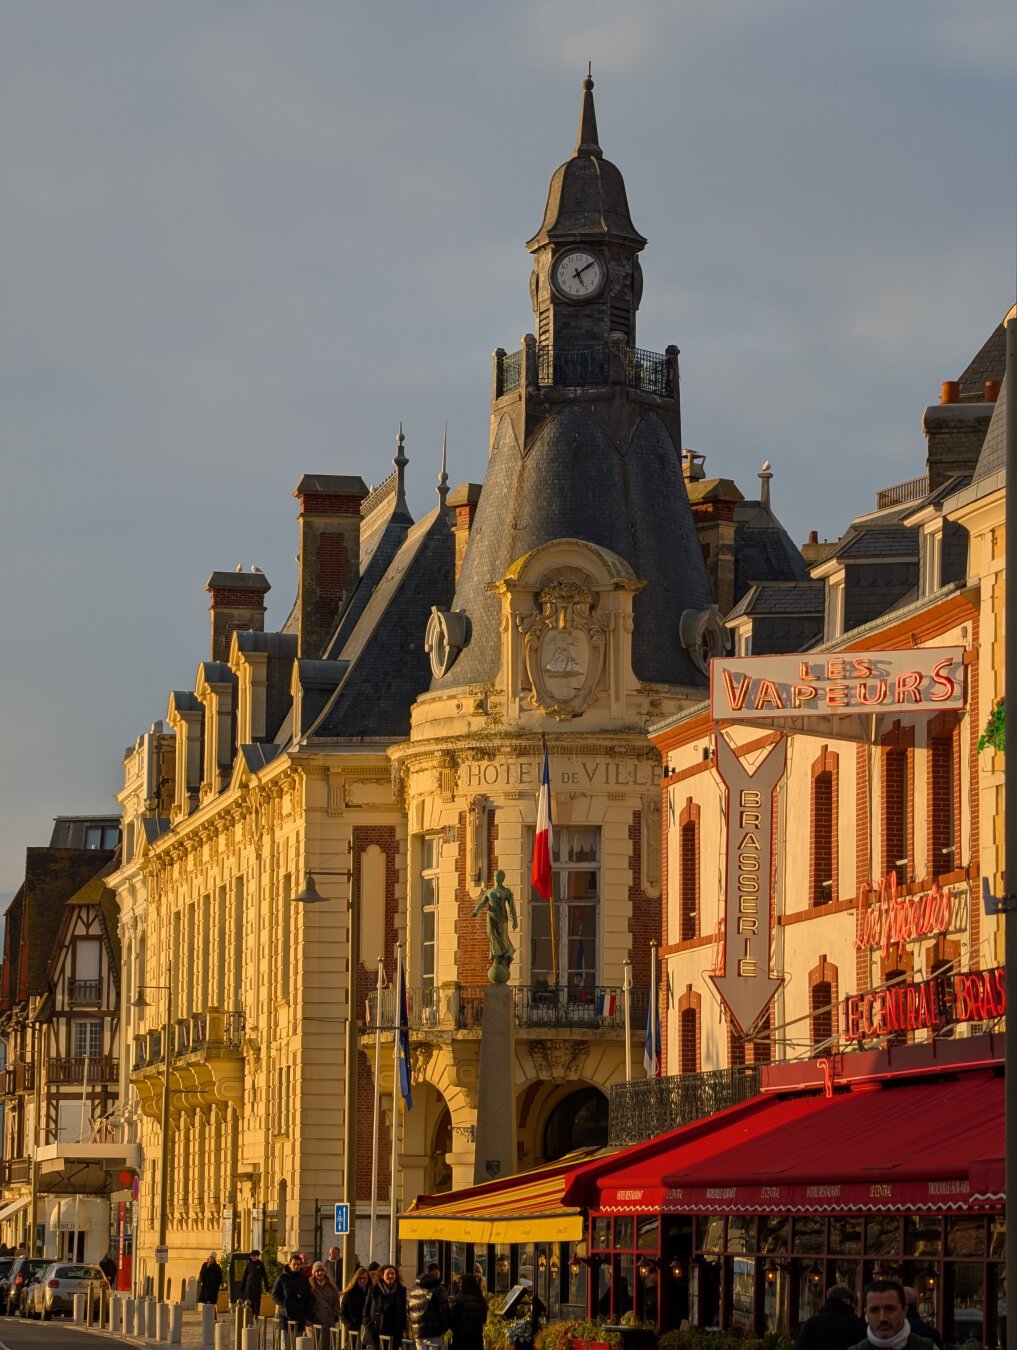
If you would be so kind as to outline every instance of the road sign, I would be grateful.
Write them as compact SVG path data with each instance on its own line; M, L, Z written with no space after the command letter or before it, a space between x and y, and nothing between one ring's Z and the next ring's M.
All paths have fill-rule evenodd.
M350 1207L348 1203L337 1203L335 1206L335 1226L334 1231L337 1236L342 1236L347 1235L350 1231Z
M157 1245L155 1249L155 1260L158 1265L164 1265L168 1264L169 1248L165 1245Z

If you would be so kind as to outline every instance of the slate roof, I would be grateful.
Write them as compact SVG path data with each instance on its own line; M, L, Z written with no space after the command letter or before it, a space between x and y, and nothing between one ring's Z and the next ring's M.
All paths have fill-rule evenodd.
M411 528L382 577L376 583L351 630L333 660L349 663L345 675L309 734L313 737L398 738L409 734L411 705L428 687L431 671L424 645L425 629L433 606L448 608L452 598L455 558L454 538L446 513L438 506Z
M961 398L976 400L984 398L984 386L986 380L1002 381L1005 371L1006 330L1002 321L986 340L971 361L959 379Z
M556 538L577 538L618 553L646 585L634 598L633 666L637 679L701 687L705 680L678 639L681 612L708 608L712 598L683 478L680 455L662 419L652 410L642 416L627 447L614 443L588 403L557 408L532 437L523 454L508 416L497 428L453 606L467 613L471 632L468 644L444 678L432 681L432 689L447 689L494 679L500 665L500 599L488 589L519 557Z
M972 481L976 482L980 479L991 476L1005 469L1005 446L1007 391L1007 382L1004 378L983 445Z
M734 559L735 565L734 598L737 603L753 583L768 581L808 581L809 569L800 551L769 507L759 501L744 501L735 505Z
M341 652L369 603L375 588L386 574L413 524L412 518L398 508L398 495L393 492L385 507L378 509L369 534L361 539L361 577L351 598L325 648L325 658L331 658Z
M850 535L843 544L839 545L833 556L839 560L886 559L910 559L918 557L918 539L915 531L899 524L881 524L861 528Z
M789 582L771 581L753 584L728 616L728 620L749 615L823 615L825 587L823 582L806 579Z

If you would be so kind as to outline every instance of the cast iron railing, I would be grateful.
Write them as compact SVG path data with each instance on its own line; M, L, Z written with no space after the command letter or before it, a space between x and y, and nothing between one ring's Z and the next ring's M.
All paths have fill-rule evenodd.
M97 980L85 980L71 979L69 983L69 998L72 1003L81 1004L99 1004L101 995L101 982Z
M908 481L877 491L877 511L919 500L927 495L929 491L929 479L927 474Z
M577 989L555 988L544 985L511 987L515 1025L520 1028L564 1028L624 1031L624 1001L622 988L612 986L598 986L582 984ZM479 1030L482 1024L484 996L489 985L450 985L416 988L407 991L409 1030ZM393 1027L393 989L381 990L380 1005L377 990L369 995L367 1029L374 1029L379 1019L383 1031ZM641 987L630 990L632 1032L641 1034L645 1028L648 1004L648 988Z
M47 1062L47 1078L50 1083L59 1084L105 1084L118 1082L119 1076L119 1059L107 1056L93 1058L77 1057L50 1057Z
M677 1075L616 1084L611 1087L609 1118L609 1145L622 1146L644 1141L748 1099L758 1093L760 1084L760 1066L744 1066L729 1069Z
M604 343L578 347L546 346L526 348L510 353L496 352L496 397L518 390L526 377L527 350L535 353L535 376L538 386L546 388L604 387L614 382L664 398L674 398L677 375L677 349L662 354L632 347ZM618 364L612 369L612 361L616 359Z

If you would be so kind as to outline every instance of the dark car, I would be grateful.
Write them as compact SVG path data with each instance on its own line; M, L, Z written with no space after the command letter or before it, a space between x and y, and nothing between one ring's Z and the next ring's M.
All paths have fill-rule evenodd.
M47 1258L31 1258L24 1255L15 1259L8 1276L7 1296L5 1306L8 1315L13 1315L21 1305L21 1297L26 1287L38 1279L40 1275L52 1262Z
M14 1263L14 1256L0 1259L0 1310L5 1309L6 1305L8 1282L10 1271Z

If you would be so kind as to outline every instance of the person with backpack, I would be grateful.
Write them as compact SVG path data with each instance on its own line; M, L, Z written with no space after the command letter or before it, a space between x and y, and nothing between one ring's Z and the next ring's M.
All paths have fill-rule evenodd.
M488 1315L488 1305L476 1276L471 1274L463 1274L458 1292L451 1301L450 1308L451 1344L452 1350L483 1350L483 1331Z
M450 1307L447 1293L442 1283L439 1270L433 1265L418 1277L407 1296L407 1314L410 1331L418 1350L441 1350L445 1333L450 1327Z

